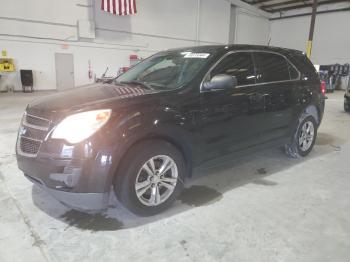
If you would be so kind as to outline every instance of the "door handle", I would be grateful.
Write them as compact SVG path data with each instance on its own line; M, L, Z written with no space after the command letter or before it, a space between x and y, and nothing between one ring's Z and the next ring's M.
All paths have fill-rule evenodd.
M266 104L271 104L271 98L270 94L263 94L262 97L266 106Z
M269 96L269 94L254 93L249 96L251 102L260 103L258 102L262 102L266 99L265 98Z

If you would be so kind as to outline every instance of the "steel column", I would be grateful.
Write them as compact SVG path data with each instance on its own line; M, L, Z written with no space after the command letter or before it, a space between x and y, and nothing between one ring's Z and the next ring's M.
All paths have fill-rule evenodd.
M317 0L315 0L313 1L312 12L310 28L309 37L307 44L307 57L309 58L311 57L312 49L313 39L315 23L317 10Z

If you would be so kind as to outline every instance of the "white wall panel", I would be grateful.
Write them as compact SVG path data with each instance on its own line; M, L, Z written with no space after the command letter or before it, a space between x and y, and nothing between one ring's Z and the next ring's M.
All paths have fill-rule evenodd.
M202 0L200 8L200 22L199 39L204 42L206 41L226 44L228 41L229 34L230 12L231 4L225 1Z
M105 13L100 11L100 6L96 4L96 26L99 28L106 28L130 32L156 35L189 39L193 39L196 31L196 6L197 8L196 0L149 0L145 1L138 1L137 6L138 14L133 16L125 17L120 17Z
M6 49L9 57L14 58L18 69L34 69L35 90L56 88L54 52L66 52L74 54L75 78L75 85L81 85L93 82L88 77L88 63L90 59L93 72L99 77L108 65L110 69L109 74L114 76L119 67L128 66L130 53L146 57L158 51L177 47L192 46L197 44L196 39L199 35L199 44L227 44L229 35L230 8L231 2L243 7L247 5L237 0L200 0L199 19L198 18L198 0L137 0L138 15L123 17L114 16L100 10L100 0L5 0L0 0L0 50ZM256 31L254 27L257 23L243 17L238 26L241 42L263 43L260 26ZM88 20L95 22L96 30L95 39L78 39L77 34L77 22ZM249 7L249 12L253 14L255 9L258 15L262 16L262 11ZM12 81L16 87L20 88L18 74L17 81ZM89 7L93 1L95 8ZM243 30L248 26L249 31ZM253 38L254 34L258 38ZM67 44L63 49L63 44Z
M265 17L258 15L253 14L241 8L239 8L237 13L236 32L235 44L248 44L267 45L270 31L270 21Z
M10 20L0 19L0 34L3 35L26 36L27 37L48 38L62 40L77 40L77 28L72 26L55 25L42 23L22 22L24 21Z
M321 14L317 16L314 35L313 48L311 60L316 64L349 63L350 61L350 35L349 31L350 19L350 12L336 12L338 13ZM310 19L310 15L301 17L271 21L271 45L296 49L305 51L308 38Z
M75 25L78 17L81 19L88 19L89 13L86 12L86 8L77 6L78 3L86 3L85 1L69 0L0 0L0 17L9 17L23 19L35 20L66 24Z

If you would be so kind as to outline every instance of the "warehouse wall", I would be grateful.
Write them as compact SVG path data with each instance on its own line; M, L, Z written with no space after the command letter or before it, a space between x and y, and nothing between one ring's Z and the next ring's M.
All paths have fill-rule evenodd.
M263 45L267 45L268 43L270 32L270 21L266 17L246 10L241 8L237 9L237 21L236 19L237 24L235 42L237 44L250 44Z
M350 11L345 12L340 12L317 15L314 37L312 55L311 59L314 64L350 63L350 35L349 31L350 17ZM309 28L311 16L302 16L304 17L291 18L271 21L271 45L296 49L305 51L308 38ZM298 10L298 12L293 12L285 13L284 16L305 12L310 12L310 8L306 10ZM331 6L332 9L343 8L350 5L350 4L339 4ZM318 10L325 10L330 7L322 7Z
M31 69L35 72L35 90L56 89L55 53L69 53L74 54L75 85L80 85L92 82L88 77L88 62L91 61L93 73L100 76L108 65L110 69L110 75L115 75L118 68L129 65L129 54L135 54L144 57L165 49L177 47L210 44L227 44L229 36L230 5L234 4L239 6L243 16L238 16L237 39L240 43L250 42L257 43L264 43L266 36L257 35L253 22L249 21L250 29L246 30L240 29L248 20L244 18L243 12L248 12L252 18L256 12L258 17L263 17L264 13L238 0L141 0L137 1L138 14L130 17L119 17L100 11L100 0L24 0L0 0L0 50L7 50L8 57L15 58L16 69ZM94 22L96 36L89 38L79 37L79 23L88 21ZM1 79L12 85L17 89L21 88L18 74L12 74Z

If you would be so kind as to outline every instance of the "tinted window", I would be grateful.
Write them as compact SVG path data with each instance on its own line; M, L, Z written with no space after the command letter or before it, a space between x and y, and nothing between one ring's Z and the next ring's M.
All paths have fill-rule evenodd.
M290 80L288 64L285 58L279 55L270 53L254 53L254 57L257 69L257 81L261 83L266 82L282 81L286 80Z
M254 67L252 60L251 53L234 53L226 57L215 67L211 73L211 77L212 77L218 74L224 74L231 75L237 77L238 85L242 85L255 84L255 80Z
M299 69L301 73L305 78L305 76L310 80L314 80L319 81L318 74L314 66L311 62L307 57L306 55L300 52L293 54L292 61L295 63L293 64L297 64Z
M290 78L293 80L298 78L299 76L299 74L297 70L289 63L288 64L289 68Z

